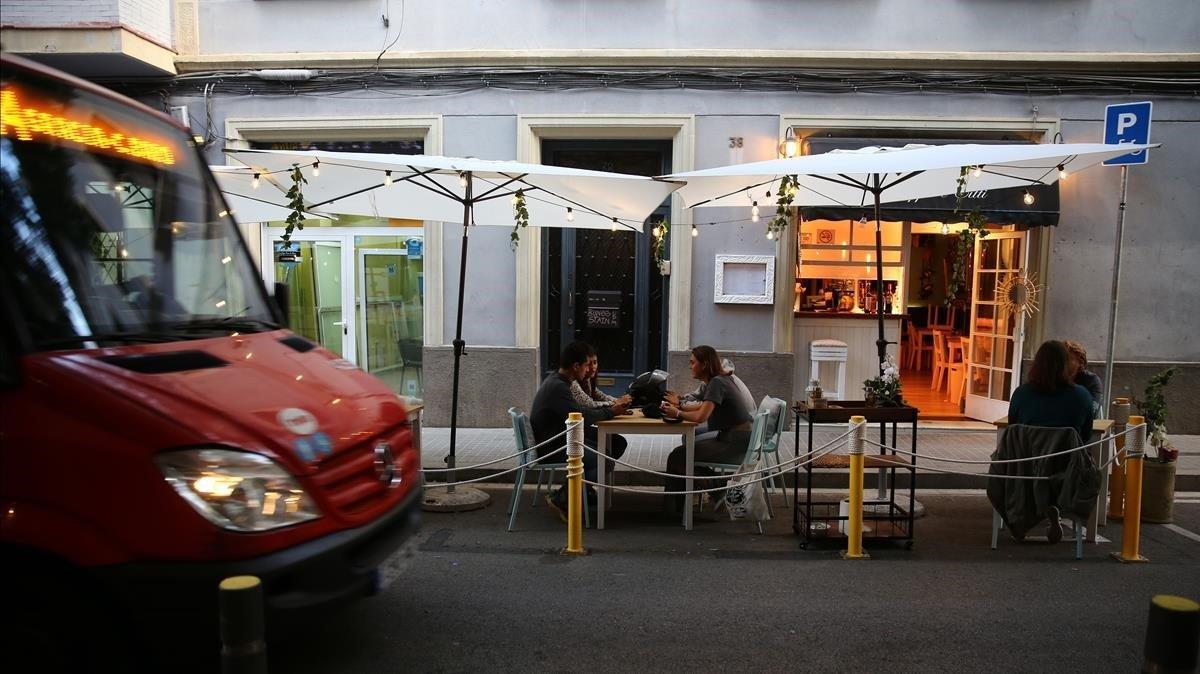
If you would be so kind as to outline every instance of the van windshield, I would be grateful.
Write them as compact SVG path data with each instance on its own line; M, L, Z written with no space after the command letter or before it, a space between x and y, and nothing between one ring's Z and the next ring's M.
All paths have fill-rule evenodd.
M200 338L277 328L273 312L254 267L207 171L181 131L154 117L89 92L8 71L0 82L0 273L6 297L35 350Z

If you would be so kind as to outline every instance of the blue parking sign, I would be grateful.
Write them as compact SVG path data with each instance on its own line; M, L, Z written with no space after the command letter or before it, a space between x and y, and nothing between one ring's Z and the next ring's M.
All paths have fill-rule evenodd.
M1151 122L1152 101L1135 103L1106 105L1104 144L1134 143L1145 144L1149 142ZM1142 164L1148 163L1148 150L1141 150L1107 160L1102 163L1107 166Z

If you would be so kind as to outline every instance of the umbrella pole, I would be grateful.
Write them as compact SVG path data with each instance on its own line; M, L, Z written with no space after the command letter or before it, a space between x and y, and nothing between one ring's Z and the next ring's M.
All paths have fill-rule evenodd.
M448 468L455 468L456 441L461 358L465 349L465 343L462 338L463 312L469 232L473 206L472 197L473 180L469 171L465 175L467 183L465 188L463 226L462 234L456 327L456 335L453 343L454 355L449 453L445 460ZM456 481L456 472L450 469L448 482L452 483ZM452 485L446 489L452 494L456 488Z
M882 268L882 258L883 254L881 233L880 210L880 175L874 174L874 214L876 226L875 238L876 250L877 309L878 331L878 337L876 343L878 351L879 373L882 374L885 360L887 356L887 342L885 332L884 307L884 292Z
M1112 279L1110 315L1108 326L1106 349L1106 363L1102 398L1100 402L1102 411L1105 409L1104 401L1113 399L1112 380L1114 365L1115 329L1118 307L1119 284L1122 254L1123 233L1126 205L1126 199L1128 180L1128 165L1122 165L1121 170L1121 187L1114 256L1114 267Z

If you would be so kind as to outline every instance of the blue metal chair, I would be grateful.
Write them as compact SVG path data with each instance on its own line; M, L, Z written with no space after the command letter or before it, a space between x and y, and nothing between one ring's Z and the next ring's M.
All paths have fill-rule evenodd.
M514 485L508 510L509 518L507 530L511 532L515 524L521 494L527 472L533 470L538 472L538 481L531 503L531 508L536 508L546 470L550 473L547 483L547 491L553 486L556 470L566 470L565 453L560 453L549 459L517 470L514 477ZM526 414L514 407L508 410L512 424L516 449L522 453L518 457L518 465L528 464L536 459L537 453L532 448L535 444L532 429ZM584 526L590 526L590 515L587 497L584 497ZM567 444L565 435L561 440L562 444Z
M777 413L774 424L770 424L765 431L762 450L764 466L779 466L781 462L779 451L782 437L788 423L787 404L784 400L770 397L765 397L759 408L759 412L764 411L764 406L770 404L776 408L771 414ZM781 474L771 478L768 482L773 489L777 486L783 493L786 506L790 507L790 500L783 475Z
M698 461L694 463L696 468L702 467L710 469L719 474L737 473L742 466L752 464L760 460L768 423L769 413L765 411L760 411L755 414L752 424L751 434L744 457L740 463L727 463ZM725 502L724 494L713 507L715 511ZM767 500L768 512L774 517L769 498ZM757 522L759 534L763 533L761 522ZM703 482L711 482L707 480Z

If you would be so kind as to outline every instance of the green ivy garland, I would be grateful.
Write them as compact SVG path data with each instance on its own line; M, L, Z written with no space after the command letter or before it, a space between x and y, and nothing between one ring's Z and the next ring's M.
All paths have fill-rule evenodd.
M947 294L943 302L944 306L949 307L953 305L960 290L968 285L966 276L972 260L975 240L989 235L986 226L987 220L977 207L964 216L967 226L957 237L957 243L950 270L950 277L947 282ZM960 170L955 192L956 202L955 213L960 212L966 193L967 177L971 167L963 166Z
M653 234L652 251L655 264L661 275L662 265L664 261L665 242L670 231L670 225L669 220L665 219L656 224Z
M768 235L773 238L785 230L789 223L788 211L794 200L799 182L795 176L785 175L780 180L777 195L777 207L775 216L768 222Z
M514 216L515 224L510 236L510 247L514 252L518 248L520 239L519 232L522 228L528 227L529 221L529 215L526 205L525 197L522 190L517 190L513 198Z
M299 167L295 165L291 173L292 184L286 194L291 212L286 219L286 228L281 238L284 243L284 250L290 248L290 239L294 229L304 230L304 201L302 191L302 185L307 183Z

